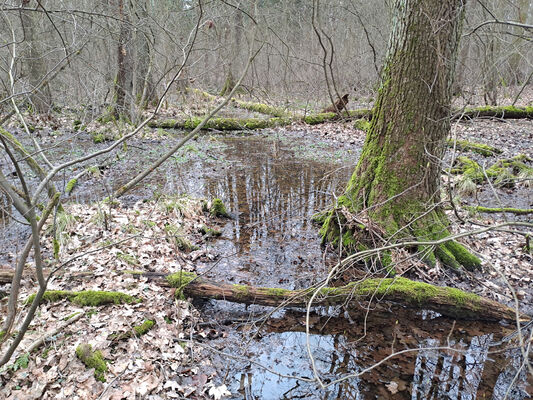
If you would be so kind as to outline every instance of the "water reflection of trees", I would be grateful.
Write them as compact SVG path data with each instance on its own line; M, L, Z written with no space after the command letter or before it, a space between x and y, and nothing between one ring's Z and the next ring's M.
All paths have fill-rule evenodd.
M369 373L346 380L322 390L318 389L312 384L276 375L253 364L246 366L235 366L234 389L253 398L277 398L364 399L368 398L473 400L480 398L504 399L507 392L507 399L527 399L528 376L524 370L517 374L523 361L520 350L508 350L494 343L494 337L502 334L502 328L495 324L454 326L452 321L442 318L426 321L413 318L396 321L384 316L380 317L372 316L366 321L368 332L363 338L363 321L350 325L342 318L315 317L309 340L322 381L327 384L343 376L356 373L384 358L394 352L410 348L419 350L398 355ZM287 312L285 318L269 322L270 332L259 340L253 341L247 352L254 355L253 360L283 375L313 378L313 374L307 354L304 324L295 322L303 316L296 312ZM400 312L397 316L404 316L405 312ZM282 330L290 326L291 331Z
M233 226L232 236L239 244L242 250L248 250L251 244L265 245L267 240L274 237L280 242L311 230L308 217L318 210L324 209L331 204L331 194L345 183L347 177L329 173L335 166L330 164L298 160L290 157L291 152L280 152L278 147L266 142L254 141L246 144L249 148L243 148L245 144L237 142L226 150L228 159L239 157L245 165L226 169L223 176L206 180L206 195L211 198L220 197L227 203L228 209L239 218Z

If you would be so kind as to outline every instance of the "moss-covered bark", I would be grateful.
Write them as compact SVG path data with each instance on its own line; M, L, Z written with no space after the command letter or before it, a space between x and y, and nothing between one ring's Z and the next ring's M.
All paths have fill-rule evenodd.
M367 279L360 282L353 282L341 287L325 287L320 289L313 301L315 306L324 305L348 304L354 310L360 305L360 301L370 299L396 302L408 307L430 309L450 317L465 319L497 320L504 319L514 321L516 317L515 310L491 300L453 288L436 286L403 278ZM244 285L219 283L207 280L189 272L178 272L167 277L167 282L173 287L177 288L176 295L181 298L185 295L192 297L220 299L239 303L272 306L306 307L316 290L313 288L297 290L291 290L279 288L256 287Z
M443 3L436 0L397 1L389 50L371 123L361 157L344 195L338 199L337 206L325 220L322 230L324 240L347 247L350 252L375 244L376 237L397 241L418 239L423 241L443 239L449 235L449 224L445 214L437 205L440 200L440 160L444 154L446 139L450 129L451 84L453 80L454 64L460 33L463 6L462 1L458 0ZM454 268L465 267L471 270L480 266L480 260L458 243L451 241L433 248L419 248L421 257L432 265L438 258L445 264ZM436 33L433 28L438 22L440 28ZM389 257L384 257L381 261L386 263Z

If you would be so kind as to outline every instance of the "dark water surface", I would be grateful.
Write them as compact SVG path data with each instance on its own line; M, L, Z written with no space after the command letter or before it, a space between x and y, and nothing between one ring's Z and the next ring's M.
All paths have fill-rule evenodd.
M430 312L415 312L384 305L371 305L367 313L350 314L342 308L320 308L312 312L310 335L305 334L305 315L299 310L276 310L269 320L262 319L271 309L254 306L247 307L222 301L210 301L200 306L206 321L213 322L205 329L220 338L203 342L211 348L212 373L228 386L234 398L265 399L526 399L533 393L533 379L526 375L521 354L516 348L516 337L499 344L503 337L512 332L512 327L474 322L456 322ZM305 287L323 278L336 257L323 254L317 230L309 219L314 213L327 207L341 193L355 165L360 150L347 145L311 139L290 133L260 136L208 136L189 144L124 200L131 202L161 194L181 194L222 199L233 217L223 226L221 238L208 245L222 257L215 263L198 264L199 271L216 280L260 286L295 288ZM102 179L81 184L72 197L73 201L87 202L100 198L111 190L126 182L172 144L168 140L152 141L133 142L124 158L105 171ZM333 381L360 372L393 353L408 349L418 349L403 353L362 374L328 386ZM314 377L308 353L309 349L313 355L316 369L325 387L306 381ZM72 149L58 147L56 158L67 156Z

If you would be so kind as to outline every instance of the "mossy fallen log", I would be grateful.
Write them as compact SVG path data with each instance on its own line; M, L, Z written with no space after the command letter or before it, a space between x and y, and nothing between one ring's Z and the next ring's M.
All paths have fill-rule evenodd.
M466 206L465 208L470 211L474 212L487 213L508 213L520 215L533 214L533 209L523 209L508 207L499 207L495 208L480 206Z
M446 316L459 319L488 320L494 321L505 320L514 321L516 317L515 310L492 300L485 298L453 288L436 286L401 278L367 279L360 282L355 282L339 287L323 287L315 298L313 304L317 306L344 304L348 303L353 307L357 307L360 301L365 300L396 302L408 307L432 310ZM278 306L305 307L316 289L291 290L276 288L256 287L245 285L218 283L199 277L193 273L182 271L165 277L170 286L177 288L177 295L199 298L209 298L234 302L267 306ZM523 315L524 320L530 319Z
M472 142L465 140L456 140L448 139L447 143L450 148L455 146L458 150L463 151L471 151L480 154L484 156L492 156L497 154L501 154L503 152L502 150L492 146L480 143Z
M211 119L204 125L202 129L207 130L212 129L222 131L247 130L251 130L269 128L279 126L288 125L293 122L291 118L280 118L276 117L267 119L255 118L245 118L241 119L237 118L215 118ZM192 119L180 120L175 119L159 120L154 120L148 123L151 128L174 129L180 129L191 130L195 128L201 123L202 119L200 118L190 118Z
M508 106L482 106L484 107L467 108L462 111L457 111L454 115L456 119L468 119L480 117L489 117L505 119L533 119L533 107L531 106L524 107Z
M120 292L102 291L91 291L93 290L75 292L71 291L55 290L48 290L44 292L41 302L56 302L65 299L81 306L97 306L109 304L133 304L141 302L141 300L137 298ZM36 296L31 294L26 301L27 304L31 304Z
M464 178L469 179L476 183L481 183L488 179L494 180L496 184L504 186L512 186L514 182L519 179L531 179L533 176L533 168L528 165L533 160L524 154L520 154L511 158L501 159L485 170L475 161L465 156L460 156L456 158L455 163L451 170L451 174L462 174Z

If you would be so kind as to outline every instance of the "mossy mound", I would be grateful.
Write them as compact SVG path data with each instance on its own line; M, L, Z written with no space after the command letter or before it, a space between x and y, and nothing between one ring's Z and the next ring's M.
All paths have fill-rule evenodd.
M218 198L214 198L212 202L211 206L209 209L210 214L216 217L223 217L227 218L229 217L229 213L228 213L224 204L221 199Z
M533 177L533 168L525 164L533 160L524 154L521 154L514 157L499 160L487 169L483 170L479 164L473 160L465 156L458 156L451 170L451 174L462 174L465 179L469 179L476 183L481 183L489 179L499 186L513 186L515 181L521 177Z
M103 357L102 353L98 350L93 352L92 345L85 343L83 343L76 347L76 355L86 366L88 369L94 368L95 370L94 375L96 379L102 382L106 382L105 375L108 370L107 363Z

